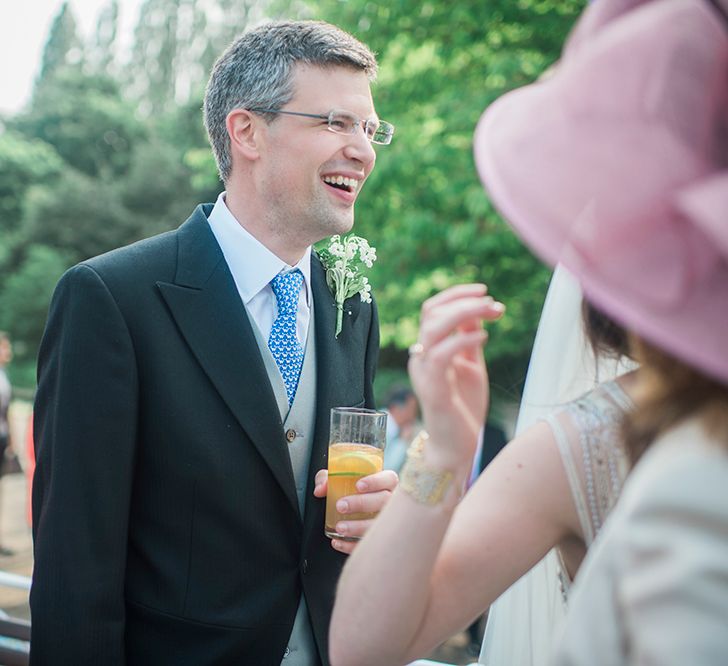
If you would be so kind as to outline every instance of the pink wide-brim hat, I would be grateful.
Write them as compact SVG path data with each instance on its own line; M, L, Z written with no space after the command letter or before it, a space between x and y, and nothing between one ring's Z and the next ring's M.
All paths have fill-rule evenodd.
M728 26L724 13L728 0L676 0L598 0L586 10L569 39L561 59L549 78L504 95L485 111L475 134L475 160L482 180L496 207L537 254L551 264L560 262L577 275L587 299L621 324L669 353L722 382L728 384Z

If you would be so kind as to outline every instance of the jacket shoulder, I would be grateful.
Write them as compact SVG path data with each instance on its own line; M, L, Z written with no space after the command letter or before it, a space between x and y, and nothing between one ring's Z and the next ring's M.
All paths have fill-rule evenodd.
M129 280L129 276L136 276L142 279L152 277L159 280L172 280L178 259L179 240L182 235L199 239L205 235L207 224L208 205L199 205L180 227L130 244L84 261L80 265L88 267L105 279L113 279L119 275Z
M131 269L141 271L151 266L159 267L165 260L173 259L176 254L177 242L177 230L172 230L155 236L140 240L129 245L115 249L84 261L80 264L90 268L101 275L113 275L117 270L125 271Z

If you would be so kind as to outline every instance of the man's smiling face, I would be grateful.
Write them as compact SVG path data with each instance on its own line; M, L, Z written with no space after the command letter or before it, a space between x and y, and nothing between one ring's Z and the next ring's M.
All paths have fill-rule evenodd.
M329 131L327 120L280 114L265 129L265 145L258 171L258 190L265 200L269 228L295 232L298 237L310 244L334 234L344 234L352 229L354 218L354 204L364 182L373 169L376 157L373 147L360 127L350 136ZM298 65L294 72L294 97L280 110L327 115L332 109L344 110L362 119L376 118L368 78L364 72L344 67L324 68Z

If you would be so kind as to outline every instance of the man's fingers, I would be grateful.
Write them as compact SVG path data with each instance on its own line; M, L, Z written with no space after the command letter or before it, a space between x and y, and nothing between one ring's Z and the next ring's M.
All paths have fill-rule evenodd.
M393 491L397 485L398 481L398 474L392 470L383 470L383 471L363 477L356 483L356 488L358 492L363 493L375 492L383 490Z
M357 545L357 541L345 541L341 539L332 539L331 544L334 549L340 552L347 554L351 554Z
M368 519L366 520L338 521L336 524L337 533L344 537L355 538L362 538L371 527L375 519Z
M315 476L314 496L320 498L326 497L327 493L328 485L328 472L325 468L317 472Z
M393 470L383 470L383 471L364 477L357 482L357 489L361 494L347 496L338 500L336 507L343 516L360 513L379 513L390 499L392 493L398 482L398 475ZM344 519L336 522L336 531L344 537L359 538L363 537L373 523L373 519L353 520ZM332 539L332 547L337 551L350 554L356 546L357 541L348 541L341 539Z
M383 508L391 496L391 490L382 490L377 492L368 492L363 494L346 496L338 500L336 504L337 511L342 514L367 513L377 513Z

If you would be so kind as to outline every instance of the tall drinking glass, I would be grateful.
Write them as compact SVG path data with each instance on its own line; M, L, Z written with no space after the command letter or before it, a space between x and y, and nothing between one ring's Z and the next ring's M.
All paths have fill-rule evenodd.
M374 517L374 513L356 513L340 514L336 509L336 502L343 497L357 494L356 483L362 477L381 471L383 467L383 456L386 439L386 413L368 409L335 407L331 411L330 443L328 453L328 491L326 503L325 533L328 537L352 541L359 537L344 536L337 533L335 527L339 520L362 520Z

